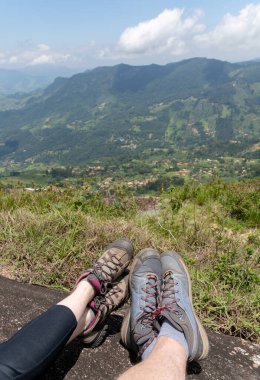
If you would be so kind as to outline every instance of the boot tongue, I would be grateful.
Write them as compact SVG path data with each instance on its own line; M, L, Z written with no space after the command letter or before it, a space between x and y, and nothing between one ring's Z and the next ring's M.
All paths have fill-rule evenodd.
M156 291L154 287L155 284L157 280L157 277L155 275L151 274L150 274L147 276L148 282L146 285L146 293L149 299L150 297L153 302L154 300L154 299ZM147 306L149 306L148 304Z
M136 325L134 329L134 340L138 346L143 346L148 340L154 336L153 327L153 320L154 318L153 313L156 307L155 302L156 292L155 285L157 281L157 276L153 274L147 274L147 280L145 288L145 296L146 298L142 316Z
M163 298L165 303L169 303L176 302L175 291L175 287L174 289L175 283L174 276L172 272L170 271L166 271L168 272L165 272L163 280L162 292Z

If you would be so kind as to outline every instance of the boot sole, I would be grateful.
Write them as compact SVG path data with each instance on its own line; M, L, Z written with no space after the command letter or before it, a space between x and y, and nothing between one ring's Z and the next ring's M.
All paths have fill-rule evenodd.
M189 287L189 297L192 307L192 308L197 324L201 338L202 342L202 352L198 358L196 359L199 360L204 358L208 355L209 349L209 343L207 334L198 317L195 311L193 306L192 295L192 282L187 268L183 260L179 254L175 252L174 253L178 258L182 265L188 279Z
M99 346L104 340L106 338L108 329L108 325L106 324L104 324L97 332L93 332L93 334L85 338L82 338L84 345L90 348L95 348Z
M128 349L136 350L135 349L135 348L132 344L130 334L130 317L131 313L130 308L129 309L126 316L124 317L121 329L121 339L124 346Z

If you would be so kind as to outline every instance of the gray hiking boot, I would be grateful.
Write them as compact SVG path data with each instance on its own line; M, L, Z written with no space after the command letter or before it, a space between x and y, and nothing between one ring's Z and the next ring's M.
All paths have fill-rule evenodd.
M95 317L88 327L84 330L80 337L87 346L94 348L100 345L103 341L107 335L108 325L106 321L111 312L115 310L127 299L129 294L128 289L128 285L129 275L127 274L119 280L117 284L113 285L111 289L107 292L105 296L96 296L93 300L89 305L95 313Z
M180 255L174 252L164 252L161 256L162 274L163 274L161 298L159 309L161 310L161 316L165 317L176 329L184 333L189 349L189 361L198 360L207 356L209 348L209 344L207 335L193 308L192 302L191 281L186 267Z
M131 268L129 281L131 296L131 307L123 322L121 330L122 343L129 349L140 355L141 355L157 335L155 327L155 321L157 313L158 296L159 296L161 281L161 267L160 256L158 252L150 248L140 251L135 258Z
M97 296L99 294L105 295L110 284L111 284L120 277L125 270L129 264L133 256L134 250L133 244L129 239L125 238L120 238L109 245L101 257L97 261L92 268L87 270L77 281L76 286L80 281L84 280L89 282L93 286L96 291Z

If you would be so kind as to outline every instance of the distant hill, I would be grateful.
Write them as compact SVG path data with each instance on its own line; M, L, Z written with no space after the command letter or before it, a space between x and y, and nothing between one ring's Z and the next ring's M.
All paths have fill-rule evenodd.
M101 67L67 78L58 78L49 86L36 96L26 98L19 109L0 112L0 159L18 162L34 162L72 164L80 164L96 159L104 160L108 157L113 157L119 160L123 158L140 158L151 149L166 152L172 149L182 149L195 152L208 157L216 151L219 156L241 154L252 158L258 154L254 147L258 142L260 119L260 62L249 62L234 64L213 59L195 58L165 65L133 66L122 64L111 67Z
M56 66L52 65L38 65L36 66L28 66L22 69L16 70L0 69L0 95L12 94L17 93L27 93L35 90L41 88L43 88L50 84L56 77L61 76L68 77L74 75L76 70L72 70L65 67Z

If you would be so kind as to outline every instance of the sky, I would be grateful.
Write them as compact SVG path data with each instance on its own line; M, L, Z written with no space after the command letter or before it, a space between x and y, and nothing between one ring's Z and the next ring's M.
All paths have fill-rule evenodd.
M9 68L35 67L46 64L83 69L88 69L98 66L113 65L121 62L135 65L156 63L163 64L197 56L227 60L232 62L249 60L260 57L260 3L240 0L220 0L216 1L204 0L185 0L181 1L163 0L0 0L0 67Z

